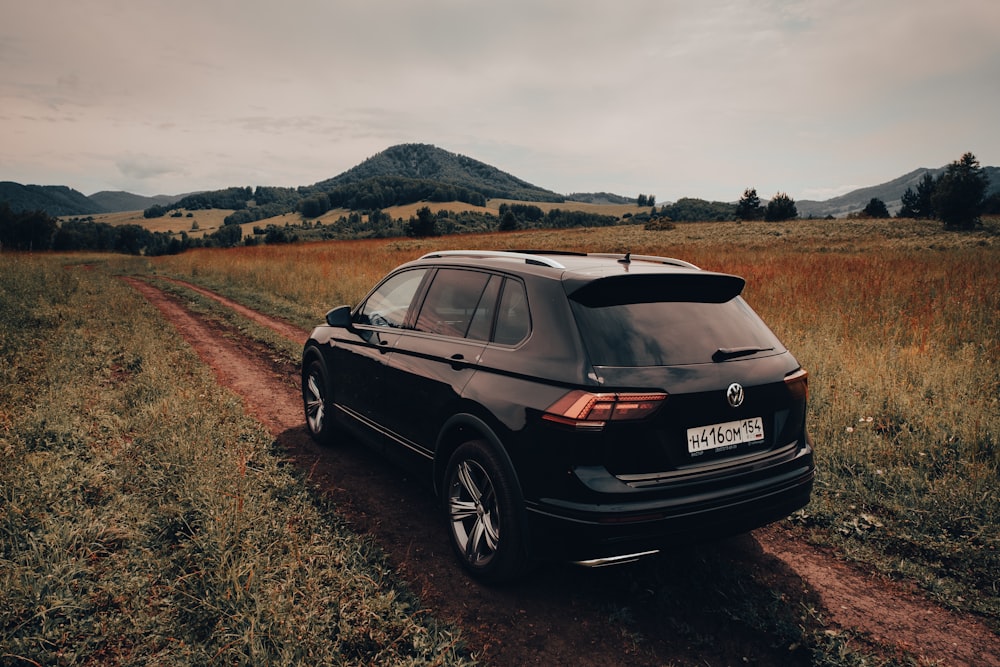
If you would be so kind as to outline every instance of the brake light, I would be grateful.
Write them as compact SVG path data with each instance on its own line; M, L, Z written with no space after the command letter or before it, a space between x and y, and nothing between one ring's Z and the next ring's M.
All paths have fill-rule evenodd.
M793 398L800 399L808 401L808 372L804 369L800 369L785 377L785 384Z
M593 393L580 390L576 390L568 393L549 407L541 417L546 420L583 429L602 429L608 421L626 421L643 419L654 413L667 398L667 393Z

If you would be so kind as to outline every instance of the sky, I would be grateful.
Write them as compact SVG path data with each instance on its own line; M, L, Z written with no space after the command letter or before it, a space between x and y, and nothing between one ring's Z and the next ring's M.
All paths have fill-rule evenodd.
M485 162L535 185L561 193L608 192L627 196L654 195L661 204L684 197L733 202L752 186L765 201L780 191L798 200L827 198L896 178L919 167L941 167L972 151L983 166L1000 166L1000 1L984 0L433 0L0 0L0 181L72 187L88 195L108 189L151 195L256 185L300 186L331 178L397 143L426 143Z

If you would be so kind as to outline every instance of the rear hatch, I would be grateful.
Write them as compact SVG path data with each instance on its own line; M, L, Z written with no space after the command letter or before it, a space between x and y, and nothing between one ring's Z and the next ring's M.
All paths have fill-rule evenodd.
M739 295L745 282L736 276L698 271L616 276L567 285L571 306L597 379L609 392L663 391L669 396L657 412L642 421L609 421L605 429L601 456L604 467L624 481L640 486L688 475L722 474L733 466L770 458L792 450L803 439L806 396L805 374L773 333Z

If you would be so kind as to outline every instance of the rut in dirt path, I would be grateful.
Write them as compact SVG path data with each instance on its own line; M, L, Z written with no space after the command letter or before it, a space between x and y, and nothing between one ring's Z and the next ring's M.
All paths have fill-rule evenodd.
M690 635L668 627L636 644L623 629L608 626L606 605L628 605L628 594L613 590L621 582L634 584L626 576L584 573L570 568L556 569L519 587L491 590L468 580L451 560L445 531L433 517L437 507L427 491L357 446L318 450L305 433L297 367L276 367L264 349L255 354L251 341L234 342L219 326L191 313L176 299L140 279L124 279L156 306L216 373L220 382L242 396L249 411L268 428L326 494L333 495L355 527L376 534L394 563L435 615L461 626L489 664L661 664L667 661L683 664L775 664L802 663L801 657L765 645L768 639L735 636L717 646L699 646L697 625ZM915 593L913 589L868 573L804 544L779 525L753 532L753 538L721 546L735 562L748 561L752 569L771 571L793 595L815 595L832 627L864 632L874 643L946 665L1000 666L1000 639L974 617L952 613ZM181 281L171 281L219 302L296 343L304 343L308 333L288 323L263 315L209 290ZM652 635L659 620L638 617L634 624ZM698 624L700 616L692 611L691 623Z

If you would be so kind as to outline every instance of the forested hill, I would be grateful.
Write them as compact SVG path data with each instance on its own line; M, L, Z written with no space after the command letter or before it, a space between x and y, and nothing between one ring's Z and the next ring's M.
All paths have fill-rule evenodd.
M446 151L429 144L403 144L388 148L336 177L314 184L310 189L318 191L327 191L373 179L392 178L410 179L416 181L433 182L482 194L486 198L503 198L524 201L549 202L563 202L565 197L557 193L541 188L475 159Z
M160 195L149 197L122 191L101 191L87 197L108 212L132 211L143 210L154 205L168 206L182 199L183 195Z
M19 183L5 181L0 183L0 202L5 202L12 211L30 211L41 210L52 216L93 214L107 212L102 206L81 193L66 186L23 185Z

